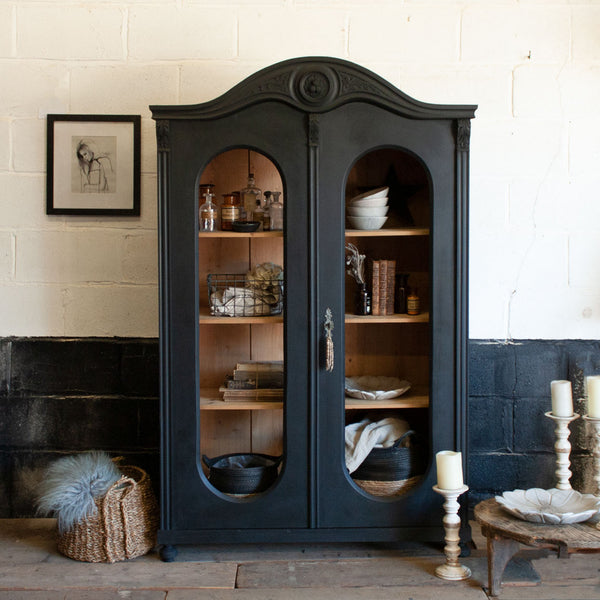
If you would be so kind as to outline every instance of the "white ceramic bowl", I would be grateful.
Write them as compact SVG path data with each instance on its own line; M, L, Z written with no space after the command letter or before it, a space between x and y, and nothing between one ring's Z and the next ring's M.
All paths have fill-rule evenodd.
M381 228L384 224L388 218L387 216L347 216L348 220L351 224L352 228L362 230L376 230Z
M347 212L349 216L362 216L366 217L373 216L381 217L386 215L389 209L389 206L383 206L379 207L367 206L363 207L355 206L351 206L347 208Z
M355 201L365 199L369 199L383 197L387 196L390 187L379 187L381 188L376 188L369 191L356 196L351 199L351 201Z
M348 206L357 207L379 207L387 205L388 199L389 197L386 196L382 197L357 200L348 202Z

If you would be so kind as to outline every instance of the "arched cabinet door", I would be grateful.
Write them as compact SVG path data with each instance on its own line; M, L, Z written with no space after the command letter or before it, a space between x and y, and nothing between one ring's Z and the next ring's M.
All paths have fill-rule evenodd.
M317 314L322 315L330 307L335 317L334 342L337 359L333 371L319 370L318 400L319 428L319 527L436 527L439 523L439 498L431 490L436 481L434 456L440 450L453 447L462 419L455 381L461 350L455 324L461 320L456 277L457 268L454 123L450 120L416 121L365 102L348 103L318 117L319 138L318 171L319 293ZM363 434L351 439L358 446L371 444L375 433L383 439L398 426L418 432L419 465L407 474L399 470L395 481L381 481L381 485L353 476L346 467L345 429ZM387 283L378 300L381 307L383 295L399 292L395 276L404 273L419 298L420 308L417 315L408 315L392 301L376 315L364 316L356 315L356 282L347 272L346 245L351 243L365 256L367 286L372 283L372 261L385 262ZM357 230L345 215L353 197L367 189L389 188L387 219L381 229ZM410 383L410 389L393 399L361 402L345 394L345 379L365 377L394 378ZM366 427L354 425L367 421Z

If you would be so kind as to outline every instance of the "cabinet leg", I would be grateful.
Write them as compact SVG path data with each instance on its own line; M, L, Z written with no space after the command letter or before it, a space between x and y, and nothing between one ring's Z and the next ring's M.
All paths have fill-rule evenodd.
M173 562L178 554L177 548L173 545L162 545L159 550L159 554L160 558L163 562Z
M517 553L520 548L520 544L513 540L492 534L487 536L488 580L488 585L489 591L492 596L497 596L500 592L502 579L504 572L506 566L512 557Z

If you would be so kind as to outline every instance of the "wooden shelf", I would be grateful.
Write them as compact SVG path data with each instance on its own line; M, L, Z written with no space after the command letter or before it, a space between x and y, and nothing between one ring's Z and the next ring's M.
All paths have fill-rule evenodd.
M346 396L345 401L345 406L346 410L360 409L386 409L427 408L429 405L429 396L419 392L412 394L409 393L397 398L382 400L365 400L357 399ZM223 401L220 396L219 392L216 390L206 390L206 395L202 395L200 399L200 410L224 411L267 410L275 410L282 409L285 404L281 401L251 401L237 402Z
M424 312L415 316L404 314L397 314L377 316L369 315L357 315L346 313L345 316L345 323L360 323L364 324L383 323L425 323L429 322L429 312Z
M409 227L404 228L396 228L373 230L361 230L345 229L345 237L388 237L411 236L427 236L430 232L429 228Z
M208 307L200 310L199 323L202 324L234 325L245 324L266 324L283 323L283 314L271 316L238 317L222 316L213 316L208 311Z
M345 406L346 410L357 409L384 409L393 408L397 409L408 408L427 408L429 405L429 397L426 395L418 395L407 395L397 398L382 400L364 400L353 398L346 396L345 401Z
M201 410L226 411L237 410L274 410L283 408L283 401L274 402L249 401L245 402L228 402L218 399L201 399L200 406Z
M202 238L283 238L283 231L269 231L247 232L221 231L205 232L199 232L197 237Z

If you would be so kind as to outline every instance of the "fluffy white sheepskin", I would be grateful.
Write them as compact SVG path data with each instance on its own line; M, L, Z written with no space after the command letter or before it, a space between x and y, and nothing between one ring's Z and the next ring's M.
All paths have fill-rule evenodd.
M57 517L59 531L62 533L69 530L73 525L94 514L97 510L94 499L104 497L112 484L121 477L121 473L108 454L101 452L90 452L59 459L49 466L41 483L38 490L38 514Z

